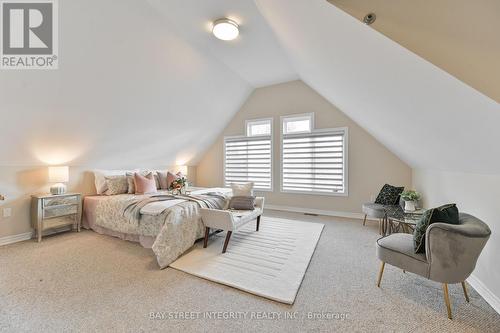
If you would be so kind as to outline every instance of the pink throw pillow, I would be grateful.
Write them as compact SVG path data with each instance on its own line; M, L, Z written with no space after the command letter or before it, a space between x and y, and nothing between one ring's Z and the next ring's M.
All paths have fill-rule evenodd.
M153 174L154 173L150 173L145 176L142 176L142 175L138 173L134 173L134 177L135 191L136 194L142 194L155 193L157 192L156 183Z

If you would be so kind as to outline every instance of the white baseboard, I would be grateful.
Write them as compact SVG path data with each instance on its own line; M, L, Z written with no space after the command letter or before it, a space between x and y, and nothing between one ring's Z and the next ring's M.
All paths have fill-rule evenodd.
M482 281L479 280L476 276L472 275L467 279L467 281L483 298L496 312L500 314L500 298L498 297L485 286Z
M25 233L2 237L0 237L0 246L14 243L31 239L33 235L33 232L27 232Z
M365 218L363 213L344 212L340 211L321 210L308 208L288 206L274 205L265 204L265 209L276 210L291 212L304 213L331 216L348 218L361 219ZM371 220L370 218L367 219Z

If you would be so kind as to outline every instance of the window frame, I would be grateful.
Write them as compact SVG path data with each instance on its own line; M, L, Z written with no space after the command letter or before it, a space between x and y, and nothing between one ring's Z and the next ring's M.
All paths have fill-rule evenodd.
M306 113L296 114L281 116L280 119L281 127L281 131L282 135L289 135L298 134L311 133L314 131L315 127L315 123L314 112L309 112L311 113ZM310 120L310 130L306 131L301 131L290 133L285 133L285 123L288 119L292 119L295 118L299 120L308 119Z
M288 194L301 194L325 196L334 196L347 197L349 196L348 185L349 174L348 161L349 160L348 155L348 127L342 127L319 129L312 128L311 132L297 132L292 134L283 134L284 127L283 124L283 119L290 116L281 116L282 124L280 134L280 192ZM334 192L330 193L311 191L292 191L283 189L283 180L284 176L283 167L284 143L284 138L300 137L307 133L310 133L311 135L329 133L335 134L336 133L342 133L344 137L343 144L343 168L344 192Z
M254 192L274 192L274 147L273 118L260 118L256 119L245 120L245 135L228 136L224 136L223 141L223 187L226 187L230 183L226 181L226 140L242 139L246 138L250 140L261 138L269 138L270 142L270 189L254 188ZM271 128L269 135L260 135L248 136L247 133L248 128L248 124L252 122L259 122L262 121L270 121Z
M256 119L249 119L245 120L245 135L242 137L251 137L249 138L258 137L273 136L273 118L260 118ZM250 136L248 132L248 128L251 123L255 123L257 124L262 123L266 123L269 122L270 124L270 134L256 135L254 135Z

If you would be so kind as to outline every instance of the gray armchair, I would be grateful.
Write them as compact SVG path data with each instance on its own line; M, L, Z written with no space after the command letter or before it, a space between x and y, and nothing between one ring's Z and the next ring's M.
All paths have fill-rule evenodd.
M377 240L377 256L382 261L377 284L379 288L386 263L417 274L434 281L442 283L445 301L449 318L452 319L451 307L448 292L448 284L461 282L466 300L469 303L466 287L464 282L474 270L477 260L491 233L489 227L482 221L468 214L459 213L459 225L440 223L431 224L427 229L425 237L426 245L426 253L414 253L413 235L399 233L390 235Z

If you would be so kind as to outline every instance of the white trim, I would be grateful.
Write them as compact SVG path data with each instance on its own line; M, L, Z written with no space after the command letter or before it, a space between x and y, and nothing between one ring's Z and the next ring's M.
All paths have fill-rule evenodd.
M31 239L33 237L33 233L32 231L30 232L23 233L21 234L13 235L2 237L0 239L0 246L6 245Z
M496 312L500 314L500 298L497 296L485 286L483 282L478 279L475 275L471 275L467 280L467 281L478 293Z
M328 216L341 217L357 219L363 219L365 214L361 213L347 212L339 211L335 211L315 209L299 207L286 206L278 205L273 205L265 204L264 209L276 210L283 211L301 213L305 213L321 215ZM371 217L367 219L372 220Z

